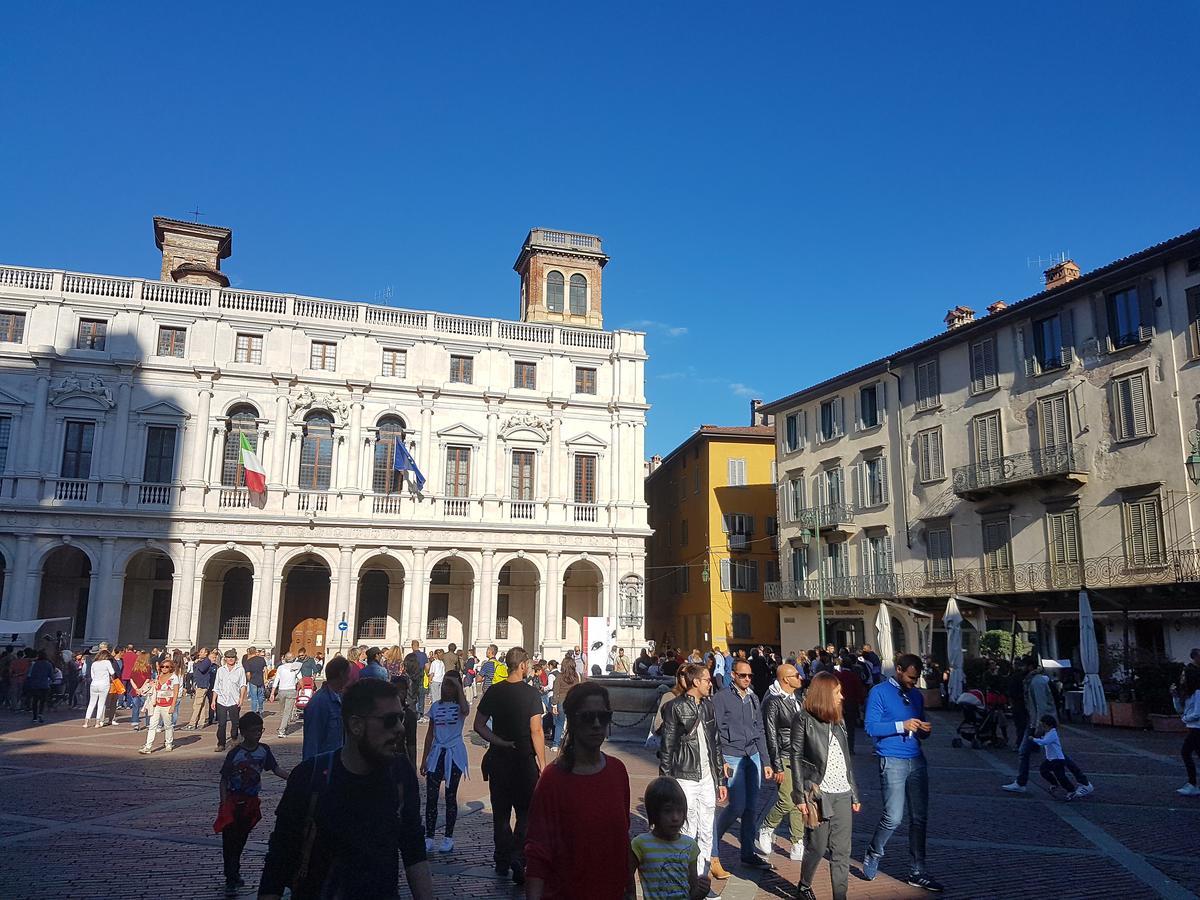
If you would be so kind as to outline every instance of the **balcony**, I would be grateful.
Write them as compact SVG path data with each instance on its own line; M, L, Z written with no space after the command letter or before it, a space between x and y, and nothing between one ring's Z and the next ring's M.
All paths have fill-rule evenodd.
M537 515L537 505L536 501L516 500L506 501L507 511L507 518L512 520L527 521L532 521L536 519Z
M92 499L92 483L87 480L56 480L53 497L54 501L71 502L81 502L85 503Z
M304 491L296 493L297 512L311 516L327 512L329 505L329 493L322 491Z
M1090 466L1086 444L1067 444L1059 446L1000 457L995 461L958 467L953 470L953 488L956 495L968 500L979 500L991 494L1020 489L1033 485L1066 482L1081 485L1087 483Z
M402 499L403 495L399 493L390 493L386 494L377 494L372 497L372 513L379 515L399 515L402 510Z
M853 533L854 513L853 507L849 504L843 503L833 503L820 506L802 509L796 518L796 522L804 528L841 533L847 536Z
M901 582L897 575L844 575L816 578L800 582L768 582L765 587L764 597L769 602L796 603L807 603L821 599L833 600L858 599L877 597L896 597Z
M471 500L466 498L444 498L442 501L442 509L444 517L466 518L469 514Z
M730 551L735 551L744 552L750 549L750 536L745 534L740 534L730 533L728 536L728 547Z
M138 489L138 503L142 506L168 506L172 504L173 487L168 484L141 484Z
M580 503L571 504L572 510L572 521L579 523L596 523L598 520L598 506L594 504Z
M244 488L236 488L222 487L219 494L218 505L219 509L242 509L251 507L249 492Z

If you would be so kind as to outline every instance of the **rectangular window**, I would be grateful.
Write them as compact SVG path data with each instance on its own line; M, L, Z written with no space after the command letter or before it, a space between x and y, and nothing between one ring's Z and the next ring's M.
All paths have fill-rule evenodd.
M235 350L235 363L262 364L263 339L261 335L238 333L236 337Z
M859 468L859 504L866 507L874 507L888 503L888 491L886 462L881 456L864 460Z
M788 414L785 420L785 448L787 452L796 452L802 445L801 413Z
M732 560L726 559L721 561L722 571L722 589L728 591L749 592L758 591L758 562L753 560Z
M680 546L682 547L686 547L689 539L688 528L688 521L685 519L681 521Z
M746 458L730 458L728 461L727 474L728 478L727 483L728 486L747 486Z
M460 447L452 446L447 448L446 459L446 467L445 496L456 498L465 498L470 496L470 460L471 452L469 447Z
M926 532L927 572L927 578L932 582L942 582L952 580L953 576L953 553L951 535L951 531L948 525L944 527L932 528Z
M861 388L859 394L859 426L864 429L875 427L882 423L883 391L883 382L879 382Z
M450 383L456 383L469 384L473 383L473 357L458 355L451 355L450 360Z
M1051 564L1056 569L1079 566L1081 558L1079 531L1079 518L1077 509L1070 509L1064 511L1047 515L1048 538L1048 552Z
M765 562L765 574L764 581L769 582L776 582L780 581L779 572L779 566L778 562L772 559Z
M0 475L5 471L7 462L7 456L11 439L11 434L12 418L8 416L0 416Z
M693 472L693 494L699 494L701 489L701 471L699 467L696 467Z
M843 411L842 398L836 397L821 403L820 408L820 417L821 437L822 441L829 441L844 434Z
M443 593L429 593L429 616L426 635L426 639L445 640L447 636L449 594Z
M923 482L931 482L941 480L945 478L942 438L942 427L938 427L919 432L917 436L918 448L918 477Z
M1144 370L1113 379L1114 435L1117 441L1131 440L1153 435L1153 425L1148 372Z
M582 455L575 455L574 472L574 502L580 504L594 504L596 500L596 467L597 457L593 455Z
M747 613L733 613L731 619L731 625L732 635L733 639L749 640L752 634L751 627L751 616Z
M798 547L791 550L791 573L792 581L797 583L805 581L808 576L808 552L806 547Z
M513 451L512 456L511 491L512 499L522 501L532 501L534 497L534 469L535 453L531 451Z
M862 574L866 576L866 591L874 594L889 592L895 588L893 547L891 536L886 534L878 534L865 537L861 543L862 561Z
M337 345L331 342L313 341L311 345L310 358L310 368L315 370L336 371L336 357Z
M406 377L406 351L402 349L383 348L381 376L402 378Z
M536 390L536 363L521 361L517 361L514 365L514 388L532 390Z
M509 620L510 598L508 593L499 593L497 597L496 618L496 636L498 639L505 640L509 638Z
M1063 452L1070 444L1071 440L1068 399L1066 393L1044 398L1038 401L1039 418L1041 431L1041 449L1047 453Z
M723 515L723 528L728 534L740 535L750 537L754 532L754 517L750 515L738 513L731 513Z
M180 327L160 326L158 332L158 338L157 355L161 357L168 357L183 358L185 354L186 329Z
M800 477L789 480L789 510L792 521L798 521L805 507L804 484L804 479Z
M91 422L67 421L66 427L61 470L61 477L68 479L82 480L90 477L92 451L95 431L95 424Z
M177 429L169 426L150 426L147 431L147 440L142 481L153 484L170 484L173 480L176 437Z
M916 409L923 410L934 408L940 405L940 383L938 362L936 358L917 365L915 369L916 383Z
M991 571L1008 571L1011 567L1010 527L1006 519L1001 521L986 522L982 525L985 568Z
M973 423L976 463L980 465L999 465L1003 452L1000 425L1000 416L999 411L975 417Z
M78 326L76 349L101 351L105 349L107 322L103 320L81 319Z
M1043 372L1059 368L1067 364L1063 352L1062 320L1060 314L1056 314L1034 321L1032 326L1035 358L1039 372Z
M24 337L26 314L22 312L6 311L0 311L0 342L21 343Z
M1106 313L1110 344L1113 349L1129 346L1149 337L1141 328L1146 323L1142 323L1138 292L1135 287L1131 287L1106 296Z
M997 387L998 381L995 338L989 337L970 344L971 381L970 390L971 394L979 394Z
M1162 527L1160 499L1156 496L1124 501L1126 536L1126 560L1129 565L1139 567L1152 567L1164 565L1166 561Z
M581 367L575 368L575 393L595 395L597 392L597 370L593 368Z

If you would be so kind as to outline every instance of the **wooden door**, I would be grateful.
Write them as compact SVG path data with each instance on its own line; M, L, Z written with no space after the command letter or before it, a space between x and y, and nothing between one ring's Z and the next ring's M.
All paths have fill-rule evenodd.
M310 657L325 650L326 618L307 618L298 623L292 631L289 652L295 654L303 647Z

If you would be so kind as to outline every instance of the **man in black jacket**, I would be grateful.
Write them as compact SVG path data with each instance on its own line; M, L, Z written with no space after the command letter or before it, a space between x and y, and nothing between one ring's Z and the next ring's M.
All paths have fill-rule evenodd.
M768 691L763 706L764 729L770 765L774 773L774 780L779 787L776 802L767 812L759 828L756 844L758 851L769 856L772 846L774 833L784 817L788 815L792 841L791 860L803 859L803 843L804 825L802 817L793 800L793 779L790 761L791 725L800 708L798 692L803 683L795 666L786 663L777 668L777 678Z
M679 782L689 803L683 832L697 840L700 851L697 861L698 875L704 875L713 849L713 830L717 803L727 800L726 778L718 744L716 725L709 696L712 685L710 673L703 664L690 664L683 667L682 674L686 688L685 693L663 707L662 743L660 753L660 775L671 776ZM715 878L728 878L728 873L716 868L711 875Z

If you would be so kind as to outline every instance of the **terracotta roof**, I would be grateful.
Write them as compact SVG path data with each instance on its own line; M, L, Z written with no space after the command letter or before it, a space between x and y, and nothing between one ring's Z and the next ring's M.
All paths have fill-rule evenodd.
M677 456L697 440L715 437L748 438L756 438L766 442L775 440L775 426L733 426L701 425L699 429L687 438L679 445L663 457L659 468L647 475L647 480L654 477L657 472L662 471Z
M705 434L724 434L744 436L753 436L757 435L773 437L775 433L775 426L728 426L702 425L699 432Z
M1074 279L1011 304L1001 311L945 331L891 354L829 378L760 407L761 412L774 413L808 395L822 393L841 383L850 383L876 371L886 371L889 365L924 351L939 343L957 343L969 335L994 328L997 323L1012 318L1024 318L1030 306L1062 299L1082 289L1093 290L1096 284L1130 266L1145 262L1156 256L1177 250L1190 243L1200 243L1200 227L1116 260Z

